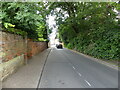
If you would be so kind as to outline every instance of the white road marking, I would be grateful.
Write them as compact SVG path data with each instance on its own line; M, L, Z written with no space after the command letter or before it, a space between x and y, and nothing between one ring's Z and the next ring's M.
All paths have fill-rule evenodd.
M79 76L83 76L78 72L77 72Z
M85 81L90 87L91 85L86 79Z
M74 65L73 68L74 69L75 69Z

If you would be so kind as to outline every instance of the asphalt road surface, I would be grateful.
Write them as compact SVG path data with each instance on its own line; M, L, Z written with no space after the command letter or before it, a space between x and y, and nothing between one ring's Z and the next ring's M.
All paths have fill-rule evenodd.
M116 70L101 64L88 58L76 53L66 49L59 49L53 48L50 53L48 57L44 68L43 73L40 79L40 82L38 86L40 88L118 88L118 71Z

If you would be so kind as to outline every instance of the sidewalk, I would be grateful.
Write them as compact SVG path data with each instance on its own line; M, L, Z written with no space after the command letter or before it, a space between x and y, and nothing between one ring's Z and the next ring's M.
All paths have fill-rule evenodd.
M40 77L42 70L43 67L46 60L47 56L49 53L50 49L48 49L44 51L37 55L31 58L33 59L29 60L27 61L29 61L28 64L20 68L19 68L17 72L13 74L5 80L2 84L2 88L37 88L37 87Z

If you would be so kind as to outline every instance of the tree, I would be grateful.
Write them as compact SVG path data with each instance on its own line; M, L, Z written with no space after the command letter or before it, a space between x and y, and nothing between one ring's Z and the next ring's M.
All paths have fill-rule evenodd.
M46 23L46 18L45 18L47 14L45 14L49 12L45 11L45 7L47 7L43 5L46 5L42 2L40 3L36 2L32 3L34 2L23 2L25 3L19 2L1 2L2 6L1 14L0 19L2 19L2 24L3 26L5 25L3 24L8 23L12 25L16 25L15 26L14 28L19 29L22 31L27 32L28 38L33 38L31 39L39 40L39 38L43 38L41 39L43 40L48 38L46 38L47 34ZM7 29L9 31L10 29L11 28ZM2 27L4 28L6 27L4 27ZM15 30L14 32L16 32ZM20 32L19 30L18 32ZM42 37L41 36L42 33Z
M119 29L118 22L116 19L116 12L114 12L115 8L116 10L120 7L119 6L117 3L109 2L75 2L65 2L57 3L58 2L54 3L51 6L55 12L56 7L61 9L57 12L56 11L58 17L61 13L66 12L67 12L68 16L67 18L62 18L66 16L65 15L61 15L61 18L59 18L57 17L56 20L61 22L58 27L60 36L62 39L62 40L67 48L75 49L83 53L85 53L93 56L98 58L107 59L113 59L118 60L119 58L118 46L119 47L118 41L120 38L118 35L120 33ZM61 20L59 19L63 19Z

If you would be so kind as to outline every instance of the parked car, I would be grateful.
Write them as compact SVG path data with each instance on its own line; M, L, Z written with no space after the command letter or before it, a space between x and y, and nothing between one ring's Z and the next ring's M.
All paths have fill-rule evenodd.
M58 44L55 46L59 49L63 49L63 48L62 44Z

